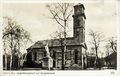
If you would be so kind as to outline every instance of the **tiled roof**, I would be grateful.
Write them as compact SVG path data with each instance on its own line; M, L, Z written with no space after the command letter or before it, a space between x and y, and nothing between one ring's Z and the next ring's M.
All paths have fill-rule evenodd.
M30 47L27 49L40 48L44 48L46 44L47 46L47 43L49 47L54 47L61 46L61 44L60 39L52 39L50 40L44 40L38 41ZM80 44L76 39L75 41L74 37L70 37L66 39L66 45L69 46L76 45L80 45Z

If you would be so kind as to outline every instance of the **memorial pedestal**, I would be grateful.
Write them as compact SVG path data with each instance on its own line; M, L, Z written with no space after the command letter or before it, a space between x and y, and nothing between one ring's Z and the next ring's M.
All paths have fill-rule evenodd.
M52 69L53 65L53 59L50 57L47 57L43 58L43 63L42 67L45 69L49 69L49 71L51 67Z

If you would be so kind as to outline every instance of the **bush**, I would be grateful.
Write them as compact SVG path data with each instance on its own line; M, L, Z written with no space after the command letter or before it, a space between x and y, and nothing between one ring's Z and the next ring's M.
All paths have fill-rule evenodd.
M23 63L23 67L32 68L40 68L43 67L39 64L33 61L30 62L29 60L29 62L27 61Z
M72 67L71 65L69 70L81 70L83 68L77 64L73 64Z

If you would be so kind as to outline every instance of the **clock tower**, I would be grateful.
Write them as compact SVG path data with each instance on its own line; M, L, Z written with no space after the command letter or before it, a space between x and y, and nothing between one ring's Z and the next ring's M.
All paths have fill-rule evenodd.
M73 30L73 35L75 39L76 40L80 42L80 43L85 42L85 21L86 17L84 11L85 10L84 5L79 3L80 4L75 5L74 8L73 22L73 26L74 32Z

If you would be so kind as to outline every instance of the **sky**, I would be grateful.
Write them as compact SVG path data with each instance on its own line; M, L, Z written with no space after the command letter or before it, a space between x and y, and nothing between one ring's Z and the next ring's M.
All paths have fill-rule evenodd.
M22 24L22 27L30 33L31 37L31 39L35 42L39 40L51 39L50 38L50 34L52 34L57 30L58 30L60 26L53 20L50 17L52 16L46 6L47 3L4 3L3 6L3 16L8 16L13 18L20 24ZM117 33L117 27L116 22L117 24L117 18L116 20L117 14L116 3L100 2L95 2L93 3L83 3L85 7L85 11L86 19L85 23L86 41L87 42L89 41L89 37L88 34L90 29L93 29L95 31L102 32L104 34L105 38L109 38L113 36L116 37ZM69 36L73 36L73 21L71 16L70 26L69 24L70 28ZM28 46L29 47L31 44L28 45ZM75 4L77 4L76 2ZM88 45L89 47L89 44Z

